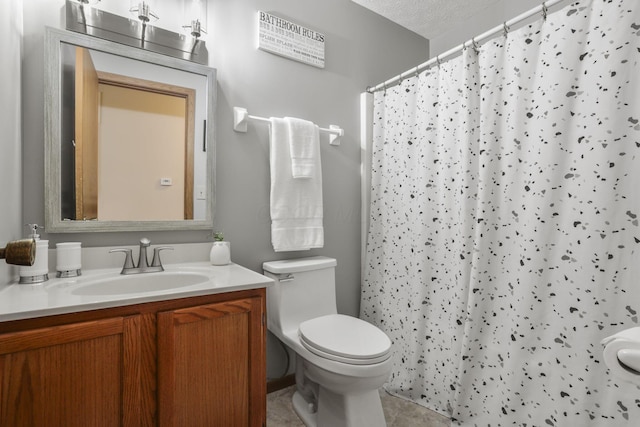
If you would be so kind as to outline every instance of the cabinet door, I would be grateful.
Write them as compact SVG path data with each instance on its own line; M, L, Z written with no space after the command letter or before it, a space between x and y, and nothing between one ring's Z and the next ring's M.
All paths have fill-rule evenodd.
M263 321L263 298L247 298L230 301L158 313L158 376L159 398L158 405L160 426L184 426L229 427L264 426L266 414L265 335Z
M140 368L137 353L139 327L136 316L132 316L58 326L0 335L0 426L126 426L140 425L137 412L132 409L140 398L139 377Z

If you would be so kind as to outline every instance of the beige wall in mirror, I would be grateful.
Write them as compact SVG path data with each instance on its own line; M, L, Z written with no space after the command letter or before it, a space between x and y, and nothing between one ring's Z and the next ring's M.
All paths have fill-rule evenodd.
M193 139L187 140L187 133L192 135L193 123L187 131L187 99L181 96L103 83L99 83L99 112L100 122L98 140L109 142L99 143L98 168L98 204L97 219L118 221L129 220L170 220L193 219L193 161L186 167L187 152L192 152ZM149 161L149 153L154 153L153 161Z

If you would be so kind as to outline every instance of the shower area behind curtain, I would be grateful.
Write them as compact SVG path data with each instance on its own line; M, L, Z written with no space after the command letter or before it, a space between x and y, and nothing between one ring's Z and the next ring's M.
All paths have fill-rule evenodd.
M640 7L635 0L583 0L474 50L469 48L457 57L374 96L371 205L360 315L388 332L394 343L394 367L387 389L452 417L457 426L637 426L640 419L640 388L611 378L602 361L601 339L620 330L638 325L640 294Z

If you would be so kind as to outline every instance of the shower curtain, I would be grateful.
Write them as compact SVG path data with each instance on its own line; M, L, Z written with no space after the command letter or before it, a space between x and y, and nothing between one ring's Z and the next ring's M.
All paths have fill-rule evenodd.
M613 378L602 361L601 339L623 329L637 326L640 301L640 7L635 0L583 0L569 5L543 19L491 41L375 95L370 220L361 303L361 316L385 330L394 342L394 366L386 389L452 417L454 426L636 426L640 421L640 388Z

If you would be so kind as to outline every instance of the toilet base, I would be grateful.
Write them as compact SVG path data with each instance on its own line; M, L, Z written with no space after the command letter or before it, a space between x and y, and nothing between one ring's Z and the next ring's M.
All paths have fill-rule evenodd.
M313 413L313 405L308 403L298 391L294 393L292 400L294 410L306 427L387 427L378 390L374 390L362 393L345 395L336 394L320 386L319 391L317 412Z
M317 427L317 413L313 413L310 411L310 407L312 404L307 403L300 393L296 391L292 398L292 402L294 410L298 416L302 421L306 427Z

